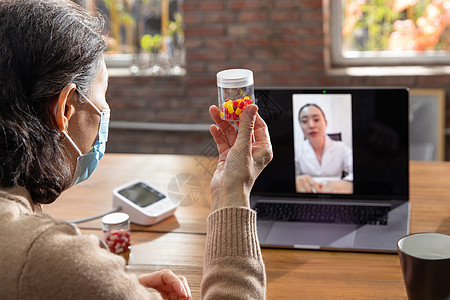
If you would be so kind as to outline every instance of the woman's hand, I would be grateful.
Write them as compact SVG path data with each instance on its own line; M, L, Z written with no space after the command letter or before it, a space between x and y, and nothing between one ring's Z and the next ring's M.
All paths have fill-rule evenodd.
M296 177L296 188L297 192L316 193L321 193L322 191L322 185L315 181L310 175L304 174Z
M349 181L342 180L340 181L329 181L325 184L323 186L322 192L325 193L329 193L348 194L352 194L353 192L353 182Z
M211 182L212 204L212 211L229 206L241 206L250 207L249 200L250 192L257 177L264 168L271 160L273 156L271 143L267 127L265 123L257 113L258 108L254 105L249 105L243 112L237 125L239 129L237 133L235 127L228 122L221 119L219 109L213 105L209 110L210 114L216 125L211 125L210 131L217 145L219 156L218 165Z
M185 277L181 276L176 276L172 271L168 270L163 270L155 272L146 274L139 275L138 277L140 284L147 288L152 288L157 290L161 295L165 299L190 299L192 298L189 286Z

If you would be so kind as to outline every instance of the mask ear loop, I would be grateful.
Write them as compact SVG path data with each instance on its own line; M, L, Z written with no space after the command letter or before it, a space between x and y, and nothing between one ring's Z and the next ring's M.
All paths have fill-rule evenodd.
M78 93L94 108L99 114L100 115L102 115L101 111L93 104L91 100L86 97L79 89L77 89Z
M61 130L58 126L59 131L65 136L72 145L79 155L79 156L83 155L79 148L78 148L74 142L65 130ZM56 119L57 105L55 104L54 109L55 121Z
M83 154L80 150L76 145L74 142L67 133L66 131L62 131L62 132L68 140L72 145L79 155L80 156L84 155Z

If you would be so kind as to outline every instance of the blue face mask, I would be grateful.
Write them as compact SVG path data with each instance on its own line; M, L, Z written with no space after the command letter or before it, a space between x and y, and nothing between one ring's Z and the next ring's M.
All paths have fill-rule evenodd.
M102 157L104 156L106 148L106 144L108 136L108 132L110 115L110 109L105 109L100 111L89 99L79 91L78 91L83 98L100 114L101 118L99 128L98 136L96 141L91 151L85 154L84 155L69 136L65 130L63 133L78 153L76 168L71 186L73 186L87 179L94 171L98 165Z

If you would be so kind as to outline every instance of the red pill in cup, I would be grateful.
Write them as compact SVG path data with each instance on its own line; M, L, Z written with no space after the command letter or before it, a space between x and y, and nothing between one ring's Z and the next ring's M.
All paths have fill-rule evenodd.
M242 113L248 105L255 104L253 71L246 69L227 69L229 70L224 70L217 73L218 104L221 119L231 121L235 121L239 120Z

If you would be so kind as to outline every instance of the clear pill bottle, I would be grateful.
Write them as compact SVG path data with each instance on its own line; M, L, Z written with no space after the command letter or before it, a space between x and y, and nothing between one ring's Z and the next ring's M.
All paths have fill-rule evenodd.
M255 104L253 71L246 69L227 69L229 70L224 70L217 73L218 100L218 104L221 119L230 121L235 120L239 120L242 113L249 104Z
M102 224L103 238L108 248L111 252L123 256L127 263L128 263L129 256L131 248L130 239L130 222L129 215L125 213L118 212L116 213L112 213L107 215L102 218Z

